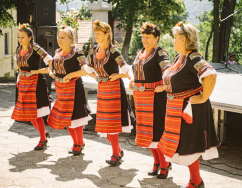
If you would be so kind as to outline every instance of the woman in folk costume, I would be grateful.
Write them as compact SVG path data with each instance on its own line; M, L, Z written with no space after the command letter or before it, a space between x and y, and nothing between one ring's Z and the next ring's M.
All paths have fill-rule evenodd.
M93 23L94 34L95 32L95 38L98 45L94 46L93 50L93 54L91 54L91 64L94 68L97 74L95 77L98 82L97 107L96 122L96 126L95 131L99 132L101 137L107 137L112 146L113 154L110 160L105 160L109 164L115 166L119 164L124 154L119 145L119 137L118 133L127 132L131 132L132 127L131 125L131 121L134 117L129 104L123 82L121 78L130 77L131 72L130 70L130 66L128 66L122 56L118 50L115 46L111 44L112 40L112 33L110 25L104 22L99 22L101 21L97 20ZM119 68L122 70L119 73Z
M40 60L43 59L46 64L51 64L53 58L44 50L37 44L34 41L33 31L29 28L29 24L23 24L18 26L18 37L19 45L16 51L16 59L19 70L19 75L17 84L18 90L18 96L16 104L12 115L12 119L19 121L30 121L40 134L40 140L38 144L34 149L39 150L43 149L47 145L47 141L46 137L49 138L49 134L45 132L45 124L42 117L47 115L50 113L49 104L49 98L48 98L46 81L42 73L49 73L48 68L40 69Z
M88 62L82 51L73 46L74 40L74 28L64 26L60 26L57 38L58 44L60 48L56 50L52 67L53 72L49 74L55 75L56 101L52 109L47 121L49 125L53 128L58 129L62 129L66 126L72 138L74 143L72 149L67 153L71 153L74 155L80 155L82 149L83 150L85 145L83 139L83 125L88 124L88 121L92 119L90 115L90 110L86 100L84 88L81 76L87 75L93 73L94 69L87 66Z
M188 166L190 173L190 180L187 186L189 188L204 188L204 183L200 177L199 162L199 157L202 156L204 160L207 160L218 157L218 153L217 148L220 144L215 132L212 109L209 98L214 88L216 80L216 72L214 68L210 66L198 52L199 43L196 29L190 24L184 24L180 21L173 29L174 40L173 41L175 48L179 53L175 58L173 64L164 73L163 78L164 84L163 89L167 91L167 104L165 122L165 130L159 143L158 147L164 154L168 162L174 162L183 165Z
M166 92L161 92L162 87L163 83L162 77L163 73L171 64L167 53L165 50L158 46L158 44L160 37L160 31L159 27L153 24L143 23L142 27L140 28L142 37L143 48L137 51L137 55L134 61L133 66L134 80L130 82L130 89L133 90L133 95L135 104L136 114L136 144L141 147L150 148L154 158L154 165L152 170L148 172L148 175L157 175L157 178L162 179L166 178L168 176L168 172L171 168L171 163L165 161L164 154L159 150L157 146L160 139L164 130L165 115L166 109ZM160 171L158 174L159 168L160 166Z

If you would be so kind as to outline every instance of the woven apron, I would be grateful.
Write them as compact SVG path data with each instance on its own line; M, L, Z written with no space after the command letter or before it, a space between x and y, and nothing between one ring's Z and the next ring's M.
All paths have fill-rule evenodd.
M20 76L19 82L18 85L18 99L16 103L15 107L13 111L12 116L11 118L18 121L32 121L37 119L37 104L36 93L38 78L39 74L36 74L28 77L26 76ZM21 72L25 73L29 73L30 72L24 71Z
M139 89L133 92L134 102L135 102L136 120L136 138L135 140L137 145L141 147L147 147L152 143L153 139L153 132L154 112L154 98L155 94L154 90L157 86L161 86L163 85L163 81L161 79L161 81L150 83L135 83L135 87L136 85Z
M202 91L203 87L201 86L198 88L189 90L184 92L170 94L172 93L167 93L167 103L165 121L165 129L160 141L159 140L158 147L162 152L165 156L172 158L176 151L179 144L180 139L180 135L182 116L182 112L184 99L193 95L201 91Z
M71 120L73 112L74 106L75 96L75 92L76 80L79 78L76 78L67 83L61 83L56 81L55 83L56 97L56 101L52 109L48 118L47 122L52 128L57 129L63 129L65 126L70 125L71 125Z
M120 79L111 82L109 79L106 83L102 81L98 84L97 103L96 124L96 126L95 131L101 133L121 133L122 131L121 109L121 94L120 83Z

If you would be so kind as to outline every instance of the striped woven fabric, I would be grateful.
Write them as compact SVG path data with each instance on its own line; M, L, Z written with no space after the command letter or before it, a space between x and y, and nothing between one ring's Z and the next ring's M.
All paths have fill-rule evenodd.
M154 107L154 94L155 96L154 89L159 85L163 85L163 81L161 80L162 81L151 83L135 83L136 87L145 86L145 91L141 92L139 90L135 91L134 91L133 95L135 104L136 116L136 138L135 140L137 145L141 147L148 147L151 143L153 139L153 119L154 111L153 113Z
M51 111L47 121L50 126L55 129L63 129L65 126L70 125L71 125L71 118L73 113L75 96L75 86L77 78L74 79L70 81L71 82L65 83L55 82L56 97L56 101Z
M120 79L117 79L117 80L110 82L109 79L106 83L102 82L98 83L97 104L96 122L96 126L95 130L96 132L105 133L121 133L122 131L121 110L121 98L120 83Z
M166 114L165 119L165 130L158 144L158 147L162 152L165 155L172 158L176 151L179 144L180 138L180 133L183 109L183 105L184 99L193 95L201 91L202 90L202 86L196 89L190 90L189 90L185 92L174 94L173 93L174 97L171 101L167 98ZM167 94L170 95L172 94Z
M38 79L38 74L28 77L26 76L20 76L20 79L18 85L18 99L16 103L15 107L12 114L12 119L20 121L32 121L37 119L37 108L36 91ZM28 73L25 71L21 71L26 73Z

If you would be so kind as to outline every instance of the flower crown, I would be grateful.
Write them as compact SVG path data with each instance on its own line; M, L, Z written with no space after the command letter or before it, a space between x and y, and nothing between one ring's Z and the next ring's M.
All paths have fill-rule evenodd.
M19 25L17 29L19 31L21 29L29 29L29 24L28 23L24 24L21 25L19 22Z
M184 22L181 21L177 23L176 26L181 27L181 28L184 32L187 37L187 33L184 28Z
M102 22L99 20L95 20L93 23L93 25L100 26L98 25L102 25Z
M144 23L143 23L140 29L146 29L147 27L154 28L156 27L154 26L156 25L152 24L146 22Z
M65 25L61 25L60 24L59 29L63 29L63 30L67 28L67 26Z

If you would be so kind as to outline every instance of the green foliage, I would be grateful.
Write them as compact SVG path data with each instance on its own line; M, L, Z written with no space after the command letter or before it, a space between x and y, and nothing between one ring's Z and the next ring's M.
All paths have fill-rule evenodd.
M10 9L16 8L17 2L16 0L1 0L0 17L0 36L2 36L3 35L2 30L2 28L7 28L7 27L11 28L12 26L16 26L16 23L11 15L8 11Z
M205 54L207 43L210 33L212 29L213 23L213 14L206 11L204 11L203 14L198 17L200 22L197 26L199 41L200 42L199 51L204 57L205 55ZM212 38L209 44L208 53L208 57L207 61L210 62L212 61L213 51L213 40Z
M163 48L163 49L167 51L170 61L173 62L173 60L175 56L178 52L174 50L174 45L172 41L173 41L173 37L171 35L167 34L162 36L161 37L159 42L159 46Z
M77 17L77 15L76 15L72 12L67 12L63 14L62 14L59 22L57 22L57 24L58 26L63 25L69 26L73 28L74 30L75 28L75 31L79 30L79 25Z
M236 14L235 13L234 18L233 25L231 31L230 38L229 49L228 53L232 52L236 53L235 61L236 61L240 64L242 64L242 60L241 62L242 56L242 23L241 19L242 15L242 12L240 12ZM236 4L235 12L241 9L242 9L242 2L241 0L237 6ZM227 20L230 21L230 19Z
M136 55L137 50L142 48L143 47L142 42L142 40L139 28L135 28L137 29L134 29L132 35L131 42L129 50L129 54L132 55Z
M11 28L12 26L16 26L16 22L15 21L11 15L8 11L8 10L12 9L16 9L17 4L17 0L1 0L0 15L0 36L2 36L3 35L2 30L3 28L7 28L7 27ZM70 2L70 0L60 0L60 1L62 4Z
M88 9L89 8L83 5L79 11L78 16L79 19L82 20L91 20L92 16L92 12Z

